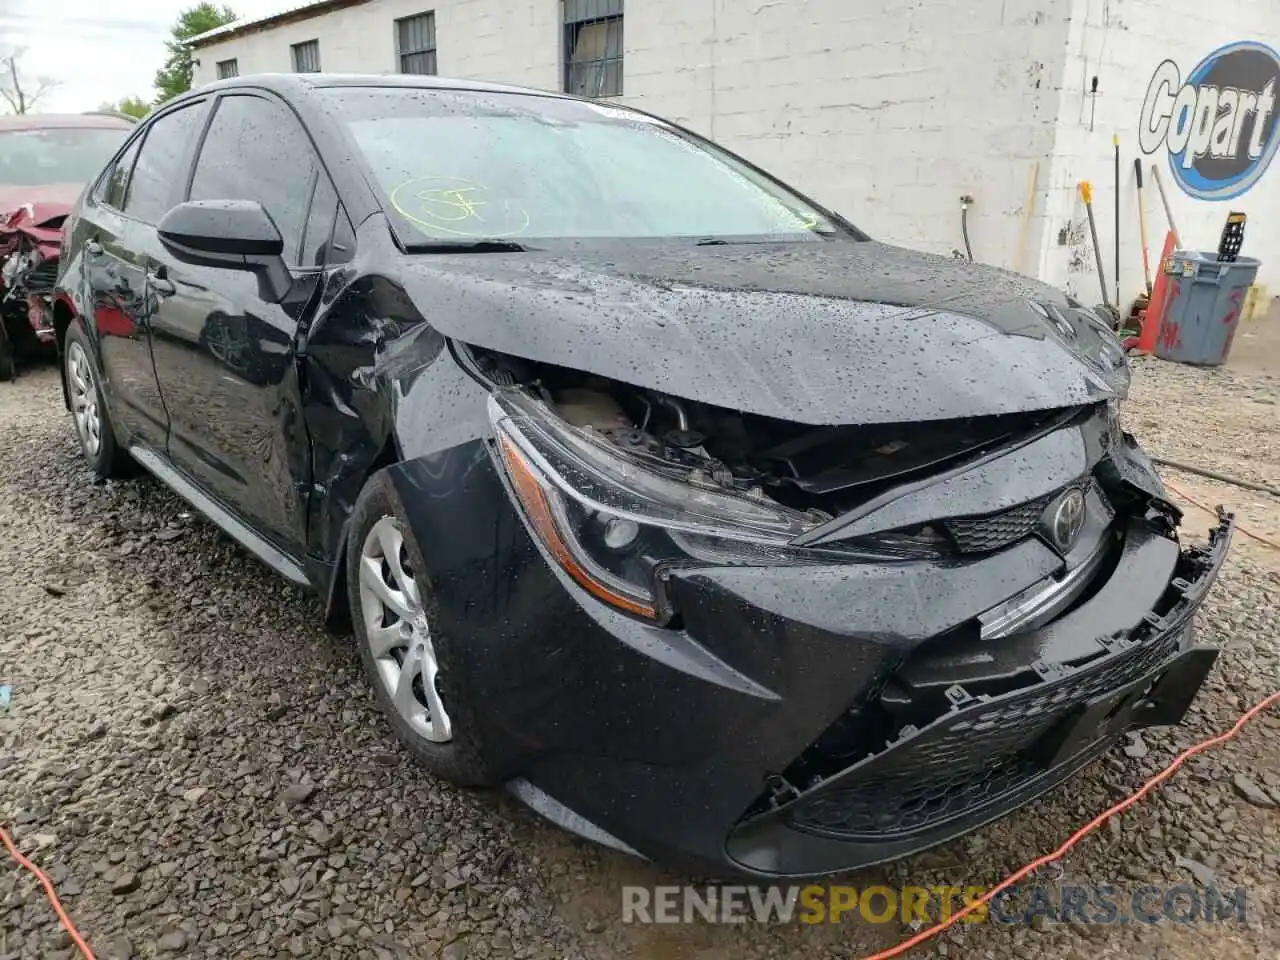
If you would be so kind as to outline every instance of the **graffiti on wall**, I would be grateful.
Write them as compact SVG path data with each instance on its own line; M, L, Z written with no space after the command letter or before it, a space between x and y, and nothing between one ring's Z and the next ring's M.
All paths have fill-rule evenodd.
M1173 60L1165 60L1156 69L1148 86L1140 119L1139 142L1145 155L1167 148L1171 173L1176 183L1189 195L1203 200L1229 200L1250 190L1266 171L1280 146L1277 97L1280 93L1280 55L1268 45L1253 40L1230 44L1210 53L1184 77Z

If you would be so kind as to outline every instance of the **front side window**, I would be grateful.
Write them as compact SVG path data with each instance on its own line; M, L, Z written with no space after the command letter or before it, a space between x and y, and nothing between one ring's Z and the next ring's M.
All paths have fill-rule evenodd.
M131 128L51 127L0 132L0 188L12 186L48 186L55 185L82 186L94 180L130 132Z
M347 126L381 190L383 204L402 243L483 238L577 238L758 237L811 241L845 230L820 211L719 148L654 118L615 107L558 97L459 90L330 88L324 92Z
M304 226L301 244L300 267L322 267L338 261L331 257L330 245L339 208L337 194L327 176L319 175L310 203L309 215Z
M395 21L399 72L406 74L416 74L433 75L437 74L435 23L435 12L427 12L418 15L401 19Z
M155 224L177 202L184 170L183 166L193 136L203 112L199 102L189 104L162 115L150 123L127 186L127 192L122 209L131 216L146 223Z
M574 95L594 98L620 96L623 92L623 0L564 0L565 26L564 30L565 42L564 90Z
M233 95L220 98L194 169L189 200L253 200L259 202L278 227L285 244L284 259L293 266L299 263L302 235L318 165L312 145L296 116L278 101L250 95Z

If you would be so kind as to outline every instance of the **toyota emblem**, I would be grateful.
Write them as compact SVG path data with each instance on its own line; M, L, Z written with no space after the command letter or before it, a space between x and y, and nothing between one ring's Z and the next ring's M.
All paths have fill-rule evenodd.
M1060 496L1051 509L1049 531L1055 546L1065 554L1073 547L1083 528L1085 519L1085 497L1079 488L1073 488Z

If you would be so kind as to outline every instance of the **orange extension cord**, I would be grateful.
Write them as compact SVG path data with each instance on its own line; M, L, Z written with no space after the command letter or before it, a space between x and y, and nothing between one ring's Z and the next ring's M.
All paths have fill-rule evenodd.
M1059 860L1079 841L1114 816L1134 805L1154 788L1170 777L1190 758L1235 737L1248 721L1264 710L1280 701L1279 690L1257 704L1240 717L1230 730L1202 742L1184 751L1168 766L1124 800L1100 814L1069 837L1059 848L1033 861L1005 879L981 897L971 902L944 921L887 950L872 955L862 960L890 960L936 936L992 900L1000 893L1017 883L1041 867Z
M1080 840L1098 828L1108 819L1131 807L1158 785L1169 778L1190 758L1235 737L1248 721L1280 700L1280 690L1269 696L1242 715L1230 730L1191 747L1174 759L1172 763L1127 798L1096 817L1069 837L1058 849L1033 861L1005 879L981 897L967 905L944 921L887 950L871 955L863 960L890 960L935 937L1041 867L1060 859ZM20 852L7 832L0 826L0 839L16 862L39 879L60 922L86 960L95 960L95 956L64 909L49 878L31 861ZM1170 484L1166 485L1189 502L1211 513L1216 512ZM1237 526L1237 530L1279 551L1280 545Z
M18 864L33 874L39 879L60 922L86 960L95 960L95 956L85 940L78 931L63 907L50 880L42 870L20 852L7 832L0 826L0 840Z
M1231 729L1185 750L1168 766L1126 799L1105 811L1076 832L1056 850L1033 861L1004 880L984 895L950 916L947 920L927 929L894 947L865 958L863 960L890 960L903 954L946 930L1005 890L1041 867L1060 859L1080 840L1095 830L1107 820L1134 805L1158 785L1169 778L1190 758L1235 737L1248 721L1280 700L1279 690L1257 704L1240 717ZM86 960L95 960L93 953L64 910L48 877L33 863L19 852L7 832L0 828L0 838L16 861L40 880L59 920Z
M1165 485L1176 494L1183 499L1197 507L1211 514L1215 514L1216 510L1206 505L1166 480ZM1265 537L1254 533L1237 523L1235 529L1246 536L1275 550L1280 550L1280 544Z

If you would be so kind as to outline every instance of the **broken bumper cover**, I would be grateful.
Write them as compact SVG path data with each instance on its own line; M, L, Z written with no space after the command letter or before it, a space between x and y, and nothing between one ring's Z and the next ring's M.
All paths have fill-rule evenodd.
M1041 629L980 644L981 651L1008 657L960 662L933 655L910 678L927 705L926 720L857 738L815 777L790 777L795 762L825 743L834 726L933 650L951 656L953 630L968 623L977 639L979 616L1061 567L1061 559L1035 537L966 563L878 562L806 566L710 566L675 570L668 584L682 617L676 626L650 625L605 606L547 562L511 505L485 451L459 450L391 470L421 542L437 544L426 560L439 605L433 632L459 653L454 679L482 709L473 720L515 794L564 828L694 875L770 878L834 873L909 854L993 820L1064 779L1131 727L1178 721L1216 654L1194 645L1188 628L1227 555L1233 525L1226 517L1206 547L1182 550L1154 524L1138 519L1117 536L1104 584L1074 609ZM451 510L440 511L423 491L452 490ZM771 789L779 774L789 775L790 795Z
M697 874L767 878L808 877L856 869L923 850L999 818L1063 781L1115 743L1129 729L1179 723L1216 659L1218 649L1195 644L1191 622L1225 561L1234 521L1224 516L1206 546L1181 551L1166 538L1132 528L1122 557L1094 603L1109 606L1108 590L1130 594L1153 590L1161 599L1128 629L1096 636L1097 619L1088 604L1044 630L1044 649L1065 651L1061 659L1034 661L1035 679L999 695L971 696L959 682L946 690L950 708L930 724L901 730L893 742L818 783L778 792L773 768L740 763L755 742L767 753L774 733L794 725L799 706L786 702L769 731L723 716L724 729L708 730L694 719L681 726L690 744L741 738L736 760L710 756L704 765L625 762L615 758L554 755L534 764L528 775L541 802L532 804L566 827L596 840ZM1093 643L1100 652L1081 661L1065 653ZM1076 622L1075 636L1064 636L1063 623ZM635 726L650 722L636 713ZM749 782L754 797L743 797Z
M895 742L809 789L776 799L770 810L744 820L732 829L725 849L731 861L752 874L776 876L820 874L862 866L916 852L999 818L1056 785L1103 752L1128 730L1180 722L1215 661L1219 649L1194 643L1192 620L1224 563L1233 532L1234 519L1223 515L1207 546L1182 552L1167 590L1176 598L1163 614L1149 612L1133 630L1098 639L1107 652L1079 666L1041 661L1034 664L1040 681L997 696L970 696L960 684L946 690L952 709L927 726L902 730Z

